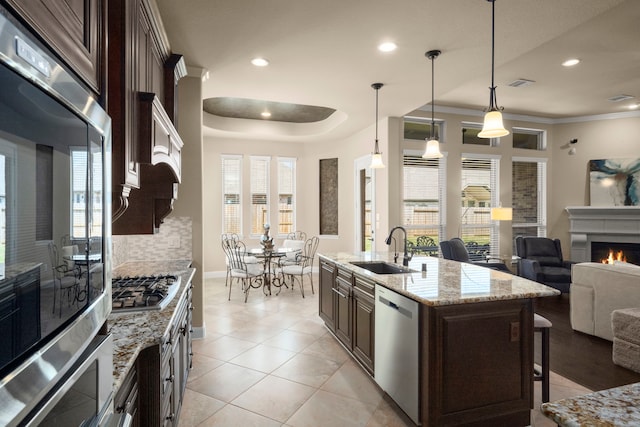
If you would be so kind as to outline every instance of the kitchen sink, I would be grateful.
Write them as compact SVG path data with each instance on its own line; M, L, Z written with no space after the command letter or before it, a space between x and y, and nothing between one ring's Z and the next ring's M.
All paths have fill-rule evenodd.
M410 273L415 271L406 267L391 263L387 262L377 261L368 261L364 262L349 262L356 266L367 270L372 272L376 274L399 274Z

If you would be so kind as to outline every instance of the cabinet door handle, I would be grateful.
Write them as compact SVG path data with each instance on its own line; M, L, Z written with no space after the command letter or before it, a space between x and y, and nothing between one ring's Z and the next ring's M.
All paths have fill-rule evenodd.
M348 299L348 296L342 293L336 288L333 288L331 289L341 297L346 299L347 297Z

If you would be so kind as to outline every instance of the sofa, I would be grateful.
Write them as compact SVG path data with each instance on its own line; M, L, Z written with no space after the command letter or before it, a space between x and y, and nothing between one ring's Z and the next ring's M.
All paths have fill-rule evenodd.
M613 341L612 324L612 312L619 309L630 308L640 308L640 266L624 263L606 264L587 262L572 265L572 281L570 289L570 315L571 325L574 330L603 338L609 341Z

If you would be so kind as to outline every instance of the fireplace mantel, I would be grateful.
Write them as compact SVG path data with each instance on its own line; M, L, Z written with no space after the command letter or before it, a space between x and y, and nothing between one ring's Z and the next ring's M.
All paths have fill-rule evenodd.
M565 208L569 215L571 242L571 259L580 262L591 261L591 241L606 242L640 243L640 206L575 206Z

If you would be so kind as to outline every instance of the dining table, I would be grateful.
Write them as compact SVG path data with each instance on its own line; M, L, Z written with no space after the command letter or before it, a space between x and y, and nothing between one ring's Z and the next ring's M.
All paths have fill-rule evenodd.
M266 295L272 295L271 287L273 286L278 288L278 294L282 286L287 287L287 286L283 278L276 276L272 271L272 261L280 259L288 255L296 252L300 252L300 249L283 247L273 247L268 249L264 248L253 248L248 250L249 254L261 260L264 265L264 281L263 290Z

